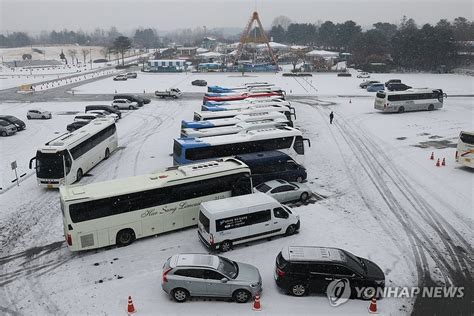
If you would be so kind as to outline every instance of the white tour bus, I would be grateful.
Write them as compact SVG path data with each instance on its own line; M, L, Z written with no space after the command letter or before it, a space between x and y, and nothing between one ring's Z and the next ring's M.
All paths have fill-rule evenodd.
M172 167L160 172L144 175L84 185L61 186L59 191L61 208L63 216L64 232L68 247L73 251L90 249L114 245L128 245L136 239L179 229L197 224L199 206L201 202L252 193L252 186L249 169L244 163L231 158L221 160L178 167Z
M200 207L198 230L198 235L203 244L212 250L218 249L224 252L230 250L234 245L277 235L291 235L297 232L300 227L299 215L295 214L290 208L281 204L272 197L262 193L256 193L215 201L203 202Z
M179 138L174 140L173 155L174 165L181 165L203 160L209 160L217 158L233 156L241 154L278 150L287 154L300 164L304 164L304 141L307 141L310 147L310 139L304 139L300 130L287 126L282 127L278 127L244 131L236 134L215 136L207 137L202 139L198 138Z
M202 121L219 119L232 118L238 115L247 114L253 114L267 112L278 112L282 113L286 116L288 120L292 120L292 115L295 120L296 118L295 108L289 108L285 106L270 106L268 107L258 108L240 109L225 111L195 111L193 117L194 121Z
M281 98L281 96L269 96L271 97L252 98L248 98L241 100L216 101L206 101L203 105L212 106L233 105L242 105L255 104L272 102L275 103L283 103L281 104L288 102Z
M31 159L28 168L33 169L33 161L36 161L35 166L38 184L50 188L54 188L79 181L82 177L86 173L101 161L108 158L112 152L116 150L118 143L115 123L113 119L105 118L100 118L92 121L88 124L73 132L64 134L48 142L37 150L36 156Z
M256 112L258 113L238 115L234 117L230 118L212 120L200 121L182 121L181 128L203 129L219 127L231 126L236 125L240 123L246 122L261 121L286 121L288 126L293 126L292 121L289 121L283 113L277 112Z
M201 106L201 110L206 111L227 111L231 110L250 109L257 109L269 107L278 107L285 106L291 109L293 108L288 101L284 101L282 102L267 102L257 103L235 104L228 104L215 106L213 105L203 105Z
M181 130L181 137L191 137L196 138L209 137L213 136L235 134L240 132L271 127L288 126L288 122L286 118L282 119L272 120L267 120L247 122L242 122L232 126L217 127L213 128L201 129L195 129L189 128Z
M470 168L474 168L474 132L461 131L457 146L456 155L455 157L457 162L462 165Z
M443 107L443 102L446 95L441 89L418 88L414 89L410 89L403 91L377 91L375 101L374 108L385 112L397 112L401 113L406 111L429 110L439 109Z

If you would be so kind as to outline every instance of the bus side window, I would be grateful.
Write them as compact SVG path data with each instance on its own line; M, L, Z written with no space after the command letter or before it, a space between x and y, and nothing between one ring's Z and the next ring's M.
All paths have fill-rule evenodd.
M251 181L249 176L244 176L240 177L236 180L235 181L232 187L232 196L238 196L252 193L252 187L250 181Z

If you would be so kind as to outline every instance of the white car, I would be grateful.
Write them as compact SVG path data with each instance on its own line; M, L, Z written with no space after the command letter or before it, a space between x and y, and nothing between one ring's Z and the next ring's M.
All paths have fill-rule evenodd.
M305 185L301 183L292 182L288 182L284 180L273 180L262 183L254 188L255 189L268 195L271 196L281 203L299 200L303 202L309 199L312 194L311 189Z
M119 116L117 114L108 112L104 110L90 110L85 112L88 114L97 114L102 115L109 118L114 119L115 123L116 122L119 120Z
M89 122L97 118L103 118L106 116L104 115L92 113L87 113L85 114L80 114L75 116L74 118L74 122L83 121L89 121Z
M27 112L27 119L51 119L52 117L52 116L51 112L39 109L32 109Z
M370 78L370 74L366 72L362 72L358 74L357 77L358 78L362 78L367 79L365 78Z
M134 110L139 108L138 104L139 103L130 101L127 99L115 99L112 103L112 107L116 109L127 109Z

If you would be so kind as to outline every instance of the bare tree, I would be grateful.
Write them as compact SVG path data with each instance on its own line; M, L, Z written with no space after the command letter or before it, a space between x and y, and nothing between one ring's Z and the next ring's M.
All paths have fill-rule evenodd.
M68 55L71 57L72 63L70 64L73 64L74 66L77 54L77 51L74 49L69 49L68 51Z
M283 27L283 29L287 30L289 25L292 23L291 19L286 16L282 15L275 17L272 23L272 27L276 27L281 26Z
M107 59L107 58L110 53L109 51L111 50L107 47L102 47L104 48L101 48L100 52L102 56L104 56L105 59Z
M81 53L83 57L83 63L86 64L86 58L90 53L90 49L88 48L82 48L81 51Z

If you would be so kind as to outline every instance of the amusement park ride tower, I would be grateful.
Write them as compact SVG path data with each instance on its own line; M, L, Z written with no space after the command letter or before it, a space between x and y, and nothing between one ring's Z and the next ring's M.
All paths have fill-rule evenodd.
M245 44L249 43L266 44L268 49L271 60L274 65L277 65L277 61L276 57L271 48L268 38L265 33L264 29L260 20L258 12L254 11L247 25L242 34L235 58L236 64L240 60ZM259 29L258 35L256 31L254 36L251 35L253 25L256 23Z

